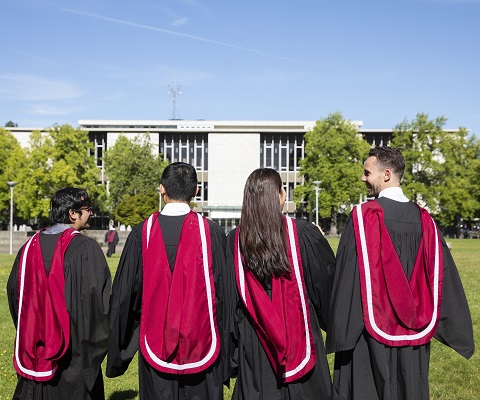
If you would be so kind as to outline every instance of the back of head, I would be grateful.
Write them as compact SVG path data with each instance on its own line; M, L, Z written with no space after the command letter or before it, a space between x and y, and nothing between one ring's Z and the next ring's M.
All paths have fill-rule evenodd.
M51 201L51 205L50 220L51 224L55 224L60 223L69 224L71 223L69 215L69 210L79 211L83 207L91 207L93 204L87 193L84 189L76 188L65 188L57 191L54 195Z
M255 274L258 279L263 279L271 277L284 275L290 271L286 244L285 229L279 196L282 192L283 186L281 178L277 171L269 168L261 168L252 172L245 184L241 216L239 228L240 244L241 250L247 266Z
M181 162L176 162L168 165L164 170L161 179L161 183L165 189L166 193L171 200L174 200L189 203L192 198L196 195L197 185L197 177L195 169L192 165Z
M398 149L387 146L378 146L371 149L368 156L371 157L376 157L378 163L379 163L385 168L390 168L397 177L399 181L402 179L405 169L405 160L402 154Z

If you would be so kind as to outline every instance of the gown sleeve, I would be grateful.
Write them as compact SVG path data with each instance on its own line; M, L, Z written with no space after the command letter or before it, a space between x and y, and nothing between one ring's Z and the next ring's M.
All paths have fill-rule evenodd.
M108 334L109 303L111 286L111 274L107 263L100 247L96 241L88 237L79 235L72 241L65 254L65 295L68 309L70 313L72 324L75 328L71 332L72 348L76 348L80 356L86 389L91 391L98 377L101 366L107 352Z
M110 304L109 342L106 373L107 377L113 378L124 374L138 349L139 345L139 331L141 311L142 289L142 224L135 227L127 238L114 279Z
M474 353L474 345L472 321L466 297L460 277L457 268L450 252L444 240L442 240L444 259L444 275L442 295L441 313L441 317L434 337L442 343L450 347L468 360Z
M23 245L19 252L18 252L8 279L6 288L10 313L14 324L16 329L18 314L18 269L20 258L23 249Z
M322 329L326 331L328 320L328 312L334 271L335 269L335 256L328 242L316 225L303 221L297 221L297 227L303 264L305 284L310 299L315 309L316 314Z
M212 266L214 275L216 299L216 316L221 342L221 366L222 382L228 384L230 376L229 369L229 357L231 345L231 341L228 327L231 322L226 312L226 310L232 290L231 283L227 276L227 267L225 258L226 238L224 231L218 224L208 219L209 223L212 248Z
M236 323L236 318L237 308L239 301L234 266L234 250L235 234L236 230L234 229L227 236L226 260L227 268L226 278L229 282L228 285L231 289L227 298L225 315L228 320L228 324L226 328L230 343L229 354L229 361L228 365L230 378L236 378L238 373L239 357L238 347L239 335L238 326Z
M327 353L331 353L348 350L355 348L357 341L364 328L357 256L353 224L350 213L343 230L336 256L336 264L332 289L332 294L330 302L326 344Z

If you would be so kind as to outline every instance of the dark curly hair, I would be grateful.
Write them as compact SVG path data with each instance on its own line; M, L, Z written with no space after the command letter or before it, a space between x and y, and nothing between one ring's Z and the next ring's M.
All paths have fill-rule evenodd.
M405 169L405 160L402 154L398 149L387 146L378 146L371 149L368 155L370 157L376 157L378 162L385 168L390 168L400 181L402 179Z

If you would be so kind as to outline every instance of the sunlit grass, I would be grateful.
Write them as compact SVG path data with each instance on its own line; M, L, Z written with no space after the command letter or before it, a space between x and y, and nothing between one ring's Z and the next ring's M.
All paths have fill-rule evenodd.
M480 386L480 356L476 353L468 362L452 350L433 340L432 347L430 369L430 383L431 399L451 400L456 399L462 400L477 399ZM14 260L14 256L6 255L0 255L0 400L11 399L15 387L16 377L12 363L13 351L14 329L9 312L5 288L10 270ZM465 289L471 310L474 327L475 343L479 343L480 325L480 240L452 239L452 253L460 273ZM126 373L121 377L113 379L105 378L105 390L107 400L138 399L138 365L135 357ZM114 276L120 256L117 254L107 260ZM329 239L335 252L338 245L338 239ZM231 399L231 389L225 389L225 399ZM329 356L330 364L334 358Z

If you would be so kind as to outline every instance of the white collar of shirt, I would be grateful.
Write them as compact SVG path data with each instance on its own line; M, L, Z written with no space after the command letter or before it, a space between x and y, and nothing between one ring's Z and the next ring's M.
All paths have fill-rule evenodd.
M190 208L189 204L185 203L169 203L164 206L164 207L161 212L162 215L173 216L177 216L184 215L190 212Z
M378 197L385 197L395 201L402 202L409 202L410 200L404 195L403 190L399 187L390 187L383 190L379 193Z

